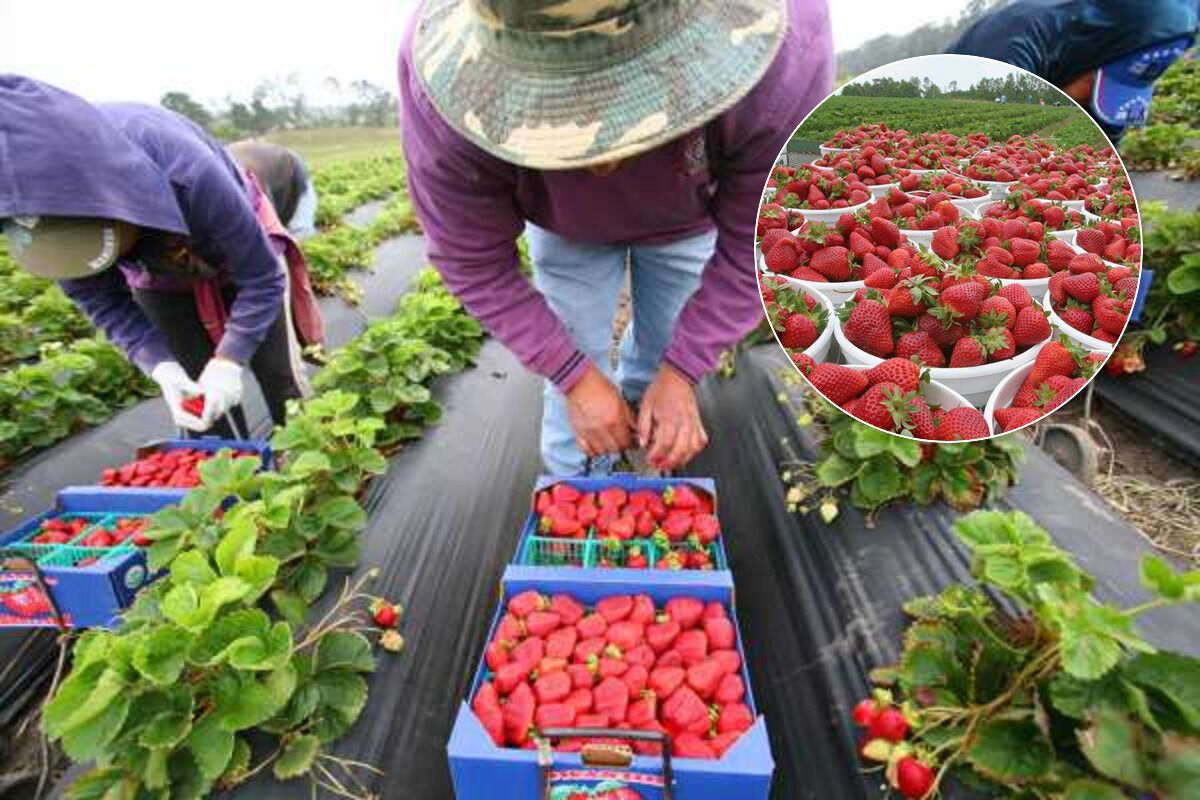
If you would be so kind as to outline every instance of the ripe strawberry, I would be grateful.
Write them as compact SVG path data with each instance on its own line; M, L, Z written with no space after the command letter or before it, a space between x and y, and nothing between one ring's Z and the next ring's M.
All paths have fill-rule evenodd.
M925 367L938 368L947 366L944 353L930 334L923 330L918 330L902 334L896 342L895 351L896 357L907 359L915 358Z
M730 649L735 647L736 639L734 626L727 617L705 617L702 621L703 629L706 635L709 647L714 650L723 649Z
M878 705L874 699L868 698L860 701L854 708L852 714L852 718L857 725L864 728L870 727L874 722L879 713Z
M539 676L533 686L535 693L540 704L560 702L570 695L573 689L571 677L564 670L557 670Z
M980 336L980 341L987 353L989 362L1002 361L1013 357L1016 352L1016 343L1012 331L1002 327L994 327L986 329Z
M504 718L498 695L493 685L485 681L481 686L472 702L472 709L493 742L500 747L505 746Z
M1013 238L1008 243L1009 250L1012 254L1012 261L1014 266L1025 266L1033 263L1039 260L1041 249L1038 243L1029 239L1019 238Z
M713 697L714 701L720 704L739 703L745 698L745 685L740 675L723 672L723 676Z
M977 409L966 407L957 407L949 410L939 418L937 429L939 440L944 441L969 440L987 438L991 433L983 416Z
M371 607L373 619L377 627L386 629L395 627L399 621L399 612L396 606L385 600L379 599L374 602Z
M1058 314L1061 320L1068 325L1083 333L1088 334L1092 333L1094 325L1094 321L1092 316L1087 309L1071 301L1066 308L1058 310Z
M622 651L631 649L643 640L645 633L645 627L642 623L623 620L610 625L605 634L607 641L616 646Z
M906 738L909 728L907 720L899 709L892 707L888 707L880 710L868 728L868 736L873 739L880 738L894 743L902 741Z
M894 347L891 318L882 302L869 297L858 302L847 302L839 313L844 314L843 329L847 339L870 354L880 357L885 357L893 353Z
M1077 247L1089 253L1099 254L1103 252L1108 238L1105 233L1097 228L1082 228L1076 234L1075 243Z
M728 650L714 650L710 655L720 663L725 674L735 674L741 669L741 658L737 650L730 649Z
M932 769L927 765L910 756L904 756L897 764L896 773L897 787L903 796L908 800L919 800L929 794L934 784L934 774Z
M905 392L917 391L921 380L921 370L914 360L894 357L885 360L865 372L866 379L869 384L874 384L887 382L896 384Z
M868 386L868 376L864 373L844 366L827 362L816 365L809 377L811 385L831 402L840 405L861 394Z
M720 707L717 723L717 732L722 733L738 732L743 733L751 728L754 722L753 715L746 704L738 703Z
M720 665L715 659L707 658L687 668L687 684L701 699L708 701L713 697L724 675Z
M849 251L844 247L836 246L834 247L826 247L814 253L809 262L808 267L831 281L838 282L850 280L850 264Z
M665 605L664 610L668 618L677 621L683 630L687 631L699 625L704 613L704 604L696 598L690 597L675 597L668 600Z
M780 343L784 347L789 349L804 350L811 346L817 339L820 333L814 320L806 314L792 313L784 320L781 328L777 326L776 328Z
M1092 272L1084 272L1068 275L1062 282L1063 289L1070 296L1082 303L1091 303L1100 293L1101 288L1099 275Z
M676 758L684 758L712 760L717 758L717 754L704 739L693 733L684 733L672 739L672 755Z
M648 687L660 698L670 697L686 681L686 670L681 667L673 666L658 666L650 671Z
M790 358L803 375L807 377L811 375L812 370L816 368L816 362L812 357L804 353L793 352L789 353Z
M683 631L675 641L674 649L681 657L683 665L689 666L703 660L708 654L708 645L706 636L702 630L693 629Z
M956 342L950 356L949 363L950 368L974 367L983 365L987 360L987 354L977 337L966 336Z
M791 274L800 264L796 248L787 246L785 242L779 242L764 256L764 264L770 272L778 274Z
M978 315L982 302L987 295L988 289L984 285L974 282L956 284L942 291L939 297L939 304L941 308L946 309L953 320L968 321L973 320Z
M1030 347L1048 339L1052 335L1051 327L1045 312L1037 306L1029 305L1018 312L1016 324L1013 329L1013 336L1016 345L1020 347Z
M1014 430L1036 421L1043 416L1043 412L1035 407L1012 407L995 409L994 417L1002 432Z
M625 720L629 699L629 692L625 684L618 677L607 677L598 684L593 691L593 706L596 713L603 714L613 720Z
M895 431L901 425L907 414L907 406L904 394L898 385L889 383L878 383L869 387L856 404L853 414L859 419L882 430Z
M686 731L695 726L703 725L706 730L709 723L709 713L708 708L701 698L688 686L681 686L667 699L662 708L662 721L670 729L681 732Z
M875 242L891 248L898 246L900 239L900 231L897 225L886 218L874 217L871 221L870 226L871 232Z
M1068 265L1068 269L1073 273L1091 272L1098 273L1104 273L1106 270L1106 266L1100 257L1089 253L1083 253L1075 256Z
M522 682L513 689L502 708L502 714L507 741L512 745L521 746L528 740L533 724L537 702L533 690L528 683Z
M573 626L584 616L585 611L582 605L571 596L563 594L555 594L550 601L549 610L559 615L562 624L566 626Z
M946 324L931 314L925 314L917 319L917 330L927 333L936 347L945 350L951 349L956 341L967 333L963 325L956 323ZM897 355L901 355L898 350Z
M193 395L182 400L180 404L182 409L187 413L195 417L203 417L205 406L205 397L202 395Z
M1046 260L1051 270L1056 271L1067 269L1071 261L1076 257L1077 253L1070 245L1060 239L1054 238L1048 246Z
M992 327L1000 325L1012 330L1016 324L1017 310L1007 298L998 294L987 298L981 303L979 315L980 324L986 327Z

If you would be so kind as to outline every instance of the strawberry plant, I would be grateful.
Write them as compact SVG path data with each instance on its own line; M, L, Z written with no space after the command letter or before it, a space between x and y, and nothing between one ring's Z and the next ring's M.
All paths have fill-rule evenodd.
M1141 565L1142 582L1153 598L1136 606L1122 608L1097 601L1091 594L1095 581L1031 518L1020 512L979 511L955 523L955 533L971 552L976 586L951 585L939 595L914 599L904 606L912 620L897 664L871 672L879 690L854 715L868 730L862 753L868 760L885 764L888 782L908 798L932 798L948 774L991 795L1050 798L1192 797L1200 779L1200 719L1197 715L1200 662L1192 656L1156 650L1135 631L1137 616L1158 607L1200 601L1200 571L1178 573L1158 557L1144 556ZM885 713L895 724L880 722Z
M393 626L380 631L369 624L368 604L379 605L360 591L362 581L345 589L325 616L313 622L308 611L324 595L332 572L358 564L358 535L367 518L357 499L367 481L388 467L377 440L393 410L337 388L325 388L309 400L291 405L287 422L272 440L281 464L279 472L259 472L257 460L224 454L197 463L200 484L179 505L158 511L142 531L151 568L166 574L140 594L117 631L89 631L78 640L71 672L46 706L44 728L74 760L96 764L68 790L71 797L201 797L232 788L268 767L280 781L307 775L317 786L334 787L353 766L322 751L350 729L367 703L367 676L375 666L369 633L378 633L380 647L397 652L404 642ZM395 361L370 349L388 322L378 323L344 350L368 349L367 358L382 358L375 381L390 388L420 386L438 374L406 358ZM461 333L463 310L442 316L447 325ZM416 291L445 292L435 280L424 277ZM449 365L449 356L426 345L438 358ZM406 354L415 340L402 339Z

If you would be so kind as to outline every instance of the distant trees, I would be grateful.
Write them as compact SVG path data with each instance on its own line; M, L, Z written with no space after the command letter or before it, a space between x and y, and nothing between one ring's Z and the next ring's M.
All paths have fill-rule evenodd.
M220 107L207 106L184 91L169 91L159 100L162 106L185 116L221 139L229 140L266 133L273 130L333 126L351 126L380 127L394 125L398 114L398 99L391 91L365 80L357 80L344 87L334 78L327 78L323 83L324 93L334 98L329 105L318 106L311 103L295 73L281 78L262 80L247 98L227 97Z
M903 35L887 34L873 38L855 49L838 53L837 58L840 73L845 76L852 77L900 59L943 52L970 25L993 8L1007 0L970 0L957 18L939 23L929 23Z
M1035 103L1044 98L1048 104L1062 99L1059 92L1035 76L1013 72L1002 78L984 78L964 89L960 89L957 81L951 81L944 90L927 77L901 79L882 77L869 81L849 83L842 87L842 94L846 96L939 99L964 99L991 100L1003 95L1011 102L1025 102L1029 100Z

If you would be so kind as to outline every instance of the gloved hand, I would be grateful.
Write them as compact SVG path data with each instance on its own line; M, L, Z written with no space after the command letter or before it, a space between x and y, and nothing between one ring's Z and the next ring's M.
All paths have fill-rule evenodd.
M208 361L198 380L200 391L204 396L205 402L202 420L206 429L240 403L243 391L242 366L233 361L217 356Z
M149 375L161 388L163 397L175 424L186 429L199 432L206 430L211 424L185 411L182 406L182 401L187 397L202 394L202 388L191 379L179 363L172 361L164 361L156 365Z

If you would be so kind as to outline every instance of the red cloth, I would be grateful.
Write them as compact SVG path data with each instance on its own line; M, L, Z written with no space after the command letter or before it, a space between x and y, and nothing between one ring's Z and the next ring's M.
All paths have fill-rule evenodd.
M307 262L299 245L281 222L253 173L243 170L258 222L273 243L282 246L289 274L288 298L290 303L293 325L301 346L321 345L324 340L323 323L315 294L308 276ZM214 346L221 341L228 319L228 314L218 281L196 281L193 285L193 293L199 316Z

